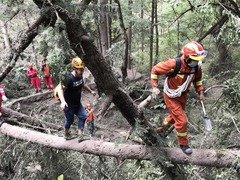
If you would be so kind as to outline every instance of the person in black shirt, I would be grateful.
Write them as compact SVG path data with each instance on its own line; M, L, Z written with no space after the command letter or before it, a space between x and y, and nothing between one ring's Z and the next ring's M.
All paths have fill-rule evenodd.
M64 138L67 140L72 139L72 137L69 131L70 128L74 120L74 115L77 115L78 119L78 141L80 142L86 139L83 134L84 126L86 119L88 116L88 114L85 109L82 105L81 100L81 96L82 88L84 88L90 92L94 97L97 94L93 91L92 91L90 87L85 84L84 84L83 80L84 66L82 60L78 57L76 57L72 59L72 65L73 69L71 73L67 75L66 79L63 84L60 85L58 90L57 93L59 98L61 102L60 108L63 110L66 118L64 124Z

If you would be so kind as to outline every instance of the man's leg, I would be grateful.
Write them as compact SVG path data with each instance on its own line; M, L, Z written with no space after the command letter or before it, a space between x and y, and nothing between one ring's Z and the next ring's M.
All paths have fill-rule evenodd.
M178 144L179 144L182 151L187 154L191 154L192 152L192 150L188 145L187 127L187 119L186 115L184 111L186 102L186 95L180 97L174 98L169 98L165 93L164 95L164 99L168 110L174 120L175 121L174 126L175 127L178 139Z
M64 124L64 138L67 140L72 139L72 137L69 131L70 128L74 120L74 113L73 109L69 108L70 107L65 107L64 111L65 117L66 118Z

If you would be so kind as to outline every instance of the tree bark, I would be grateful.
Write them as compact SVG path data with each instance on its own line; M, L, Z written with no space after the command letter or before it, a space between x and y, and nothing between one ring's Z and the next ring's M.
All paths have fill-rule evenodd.
M128 31L127 35L128 39L128 69L132 69L132 31L133 23L131 19L128 26ZM129 17L132 17L133 1L131 0L129 0L128 3ZM134 2L137 3L139 2Z
M109 47L108 41L109 43L108 36L109 38L108 33L108 29L107 12L107 6L108 0L100 0L100 23L99 27L100 33L101 51L104 57L105 57L106 52Z
M124 83L127 76L127 72L128 58L129 42L126 30L124 23L123 17L122 14L121 6L119 0L115 0L115 2L118 6L118 13L120 24L120 25L122 32L125 44L123 56L123 62L121 67L122 75L122 79L123 83Z
M89 154L102 155L110 156L125 159L136 159L145 160L162 161L169 160L173 163L182 164L188 164L204 166L215 167L230 167L234 166L233 162L238 158L240 158L240 150L228 150L200 149L193 149L193 154L189 155L184 154L179 148L164 148L154 147L139 145L133 145L125 144L115 145L115 143L92 140L87 140L80 143L75 139L67 141L62 137L47 134L29 130L24 128L13 126L4 122L0 129L1 133L2 133L15 138L32 142L40 144L54 148L65 150L71 150ZM167 159L162 157L169 157Z
M149 37L150 41L150 48L149 57L150 55L149 60L149 69L151 69L153 65L153 48L154 40L153 42L154 30L154 16L155 12L154 14L155 6L155 0L152 0L152 3L151 16L150 32L150 39Z

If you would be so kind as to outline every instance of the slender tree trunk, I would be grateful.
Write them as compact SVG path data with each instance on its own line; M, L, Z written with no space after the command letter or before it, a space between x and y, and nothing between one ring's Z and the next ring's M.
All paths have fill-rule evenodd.
M143 55L144 51L144 29L145 28L141 27L141 56L142 62L144 58L144 53ZM144 11L144 0L141 0L141 19L143 19Z
M125 45L123 57L123 61L121 69L122 73L122 79L123 83L124 83L127 76L127 70L128 60L128 56L129 42L126 30L124 23L122 14L121 7L119 0L115 0L115 4L116 2L118 6L118 12L120 23L120 25L124 39Z
M109 47L108 42L109 42L108 37L109 37L108 34L108 27L107 12L107 8L108 0L102 0L98 1L100 2L100 26L99 30L100 30L101 48L101 51L104 57L105 57L106 52Z
M153 65L153 47L154 41L153 43L154 29L154 13L155 7L154 9L155 5L155 0L152 0L152 4L151 17L150 33L150 54L149 52L150 58L149 56L150 64L149 69L151 69Z
M0 19L0 23L2 31L4 42L5 47L10 51L12 50L12 46L11 45L9 36L7 28L7 25L1 20Z
M158 10L158 4L157 0L155 0L155 8L154 13L155 13L154 17L155 21L155 31L156 37L155 35L156 41L156 49L154 61L154 65L157 64L159 57L159 39L158 24L158 12L157 14Z
M111 36L112 36L111 28L112 20L110 15L108 14L111 13L112 9L111 7L112 3L112 0L108 0L111 2L109 2L110 6L109 4L108 9L107 13L108 11L107 16L107 26L108 24L107 28L108 42L108 48L112 47L111 46L112 40Z
M132 61L131 50L132 46L131 48L132 38L132 27L133 23L132 20L130 20L128 30L128 69L131 69L132 67ZM129 17L132 17L132 11L133 1L131 0L128 1Z

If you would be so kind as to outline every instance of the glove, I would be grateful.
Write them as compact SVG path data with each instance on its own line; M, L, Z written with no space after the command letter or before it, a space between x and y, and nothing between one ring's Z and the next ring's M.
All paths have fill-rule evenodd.
M156 99L157 95L161 92L160 91L157 87L153 87L152 91L152 95L153 99Z
M5 102L9 99L4 95L3 97L2 95L2 100Z
M62 110L66 109L64 108L69 106L67 104L65 101L63 103L62 101L60 107L61 109Z

